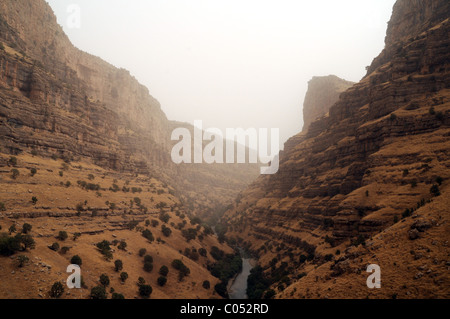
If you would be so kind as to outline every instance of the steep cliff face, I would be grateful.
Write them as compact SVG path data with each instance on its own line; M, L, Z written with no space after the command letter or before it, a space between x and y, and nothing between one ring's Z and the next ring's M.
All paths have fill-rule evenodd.
M309 127L311 123L328 112L330 108L338 99L340 94L352 86L355 83L341 79L333 75L329 75L331 76L315 77L308 82L308 88L303 107L303 116L304 124L303 131L306 131Z
M0 5L0 41L5 49L0 51L0 120L1 152L15 154L33 151L42 156L57 156L66 159L87 159L100 166L124 172L132 172L156 176L174 187L193 212L207 215L209 211L229 201L258 174L258 168L254 165L247 166L223 165L219 167L206 165L178 166L172 163L170 156L172 145L171 132L179 124L167 120L157 100L150 95L147 88L143 86L125 70L119 69L96 57L81 51L73 46L59 25L49 5L44 1L13 1L1 0Z
M386 40L386 47L369 68L368 75L360 82L341 94L339 99L330 109L329 114L311 123L308 129L287 142L280 158L280 169L276 175L261 177L239 196L234 207L226 213L223 222L228 225L228 236L235 238L258 254L262 265L267 266L266 275L273 278L280 293L285 287L277 282L282 279L274 275L283 271L289 277L283 281L289 283L308 273L316 266L325 263L321 276L331 276L332 259L341 258L334 255L337 250L345 252L349 245L356 245L389 228L401 218L405 210L440 200L432 190L436 190L438 180L446 190L450 176L449 112L450 54L449 48L450 14L448 1L399 1L395 5ZM427 292L417 288L414 296L432 296L433 288L441 298L445 294L440 282ZM301 294L294 292L300 290L300 284L282 297L321 297L306 293L304 287ZM346 292L352 289L348 279L346 288L328 296L347 297ZM439 260L445 257L445 244L434 248ZM427 218L443 219L442 211L437 209ZM387 297L394 290L385 290L377 295ZM397 241L408 240L407 230L400 236ZM406 274L399 272L395 280L400 283ZM440 228L446 238L433 238L444 242L449 239L448 234ZM398 257L399 262L410 262L403 255L391 256ZM347 296L367 297L359 292ZM413 284L419 287L425 283L418 281ZM344 255L348 263L356 262ZM299 255L304 255L310 261L306 262ZM389 255L389 249L384 249L385 256ZM439 227L448 227L444 221Z

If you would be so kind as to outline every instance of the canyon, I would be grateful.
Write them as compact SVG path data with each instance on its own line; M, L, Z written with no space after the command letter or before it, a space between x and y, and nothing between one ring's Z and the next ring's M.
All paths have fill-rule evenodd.
M445 0L397 0L388 26L384 49L372 62L362 80L356 84L331 75L311 78L304 103L304 129L286 142L279 156L279 171L275 174L262 176L256 163L177 165L171 160L171 151L177 143L170 136L177 127L189 133L193 150L194 125L168 120L157 100L128 72L74 47L57 22L52 10L44 0L0 0L0 251L6 255L0 257L0 298L50 298L52 284L66 281L65 270L75 256L82 257L83 290L66 291L60 297L69 299L88 298L90 289L98 287L101 274L108 274L111 280L107 293L119 292L126 298L140 298L142 280L153 287L152 298L222 298L216 287L224 284L210 270L241 247L257 261L257 266L249 272L247 295L251 298L450 298L449 254L450 156L450 3ZM369 289L366 284L369 264L381 266L381 289ZM10 246L12 239L25 240L27 233L34 238L34 244L21 242L19 259ZM120 260L129 279L124 281L114 268L113 259ZM105 258L98 243L110 243L112 258ZM142 249L152 258L151 267L143 261Z
M268 285L259 288L258 297L274 295L282 298L449 298L448 250L449 236L448 201L450 165L449 152L450 146L449 57L450 4L446 1L410 1L398 0L395 5L388 27L385 48L367 69L367 74L360 82L353 85L333 77L323 79L323 88L319 86L320 79L312 79L305 101L304 110L306 117L304 130L286 142L284 150L280 155L280 169L276 175L261 176L237 197L232 208L227 211L221 221L227 237L251 251L258 258ZM371 290L366 287L366 267L372 263L380 266L387 283L380 289ZM418 231L416 226L422 223L428 226ZM343 84L341 93L336 88ZM317 113L312 112L317 104Z

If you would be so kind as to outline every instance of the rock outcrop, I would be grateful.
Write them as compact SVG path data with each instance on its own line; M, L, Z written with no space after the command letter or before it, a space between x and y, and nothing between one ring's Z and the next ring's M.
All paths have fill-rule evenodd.
M339 95L350 87L355 83L345 80L333 75L328 76L314 77L308 82L308 88L303 107L303 116L304 124L303 131L307 130L312 122L328 113L331 106L339 100Z
M233 208L225 214L222 222L228 226L228 236L235 238L258 255L263 266L268 266L267 275L277 262L284 262L291 266L291 279L305 271L297 260L299 255L306 255L312 264L319 265L335 254L337 248L342 252L350 245L357 245L386 229L413 210L435 199L429 188L438 181L444 181L440 187L447 187L450 176L450 115L450 50L450 15L449 2L444 0L412 1L398 0L387 31L385 50L373 61L365 78L341 94L339 99L330 109L328 114L312 122L308 129L290 139L280 157L280 169L276 175L262 176L238 197ZM345 288L338 297L345 297Z

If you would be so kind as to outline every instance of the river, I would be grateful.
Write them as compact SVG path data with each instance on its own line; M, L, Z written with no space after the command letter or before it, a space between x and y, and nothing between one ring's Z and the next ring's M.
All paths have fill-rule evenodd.
M229 299L249 299L246 293L247 287L247 279L250 274L250 270L254 267L254 260L252 259L242 258L242 271L237 276L232 283L230 288L228 289Z

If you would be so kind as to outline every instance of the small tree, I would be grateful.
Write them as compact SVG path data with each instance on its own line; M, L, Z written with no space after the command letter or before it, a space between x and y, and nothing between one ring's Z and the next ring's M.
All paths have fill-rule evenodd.
M144 259L144 263L145 262L153 263L153 257L149 255L145 255Z
M79 266L83 265L82 264L82 260L81 257L77 256L79 255L74 255L71 259L71 264L75 264Z
M54 243L48 247L50 248L50 249L54 251L58 251L60 247L60 246L59 244L55 242L56 243Z
M144 278L143 277L139 277L138 280L137 285L140 286L145 284L146 282Z
M128 278L128 274L127 272L123 272L120 274L120 278L122 282L125 282Z
M120 260L116 260L114 263L115 267L115 271L118 272L122 270L123 268L123 262Z
M122 294L118 293L115 293L115 291L112 295L111 299L117 300L120 299L125 299L125 298Z
M33 196L31 202L32 200L33 205L37 205L36 204L38 201L37 197Z
M64 292L64 287L61 282L55 282L52 286L50 290L50 296L53 298L58 298L62 296Z
M90 297L93 299L107 299L106 292L105 288L101 286L97 286L93 288L92 287Z
M149 285L140 285L139 288L139 293L141 297L145 298L149 298L152 292L152 287Z
M33 177L37 172L36 168L31 168L30 171L30 175Z
M110 280L108 276L106 274L102 274L100 277L100 284L104 287L106 288L110 284Z
M32 225L28 224L29 223L24 223L23 227L22 228L22 233L26 234L30 232L32 228Z
M145 254L147 250L144 248L142 248L138 251L140 252L138 253L140 257L143 257Z
M167 281L167 278L163 276L160 276L157 280L159 286L161 286L161 287L165 285Z
M68 237L68 235L66 231L59 231L59 233L57 237L56 238L62 241L66 240Z
M203 288L206 289L210 289L210 282L207 280L205 280L202 285Z
M118 249L125 251L127 246L127 243L125 241L121 241L118 246Z
M144 267L143 267L146 272L151 272L153 269L153 264L149 262L145 262L144 265Z
M167 266L164 265L160 268L159 273L162 276L167 276L169 272L169 270Z

